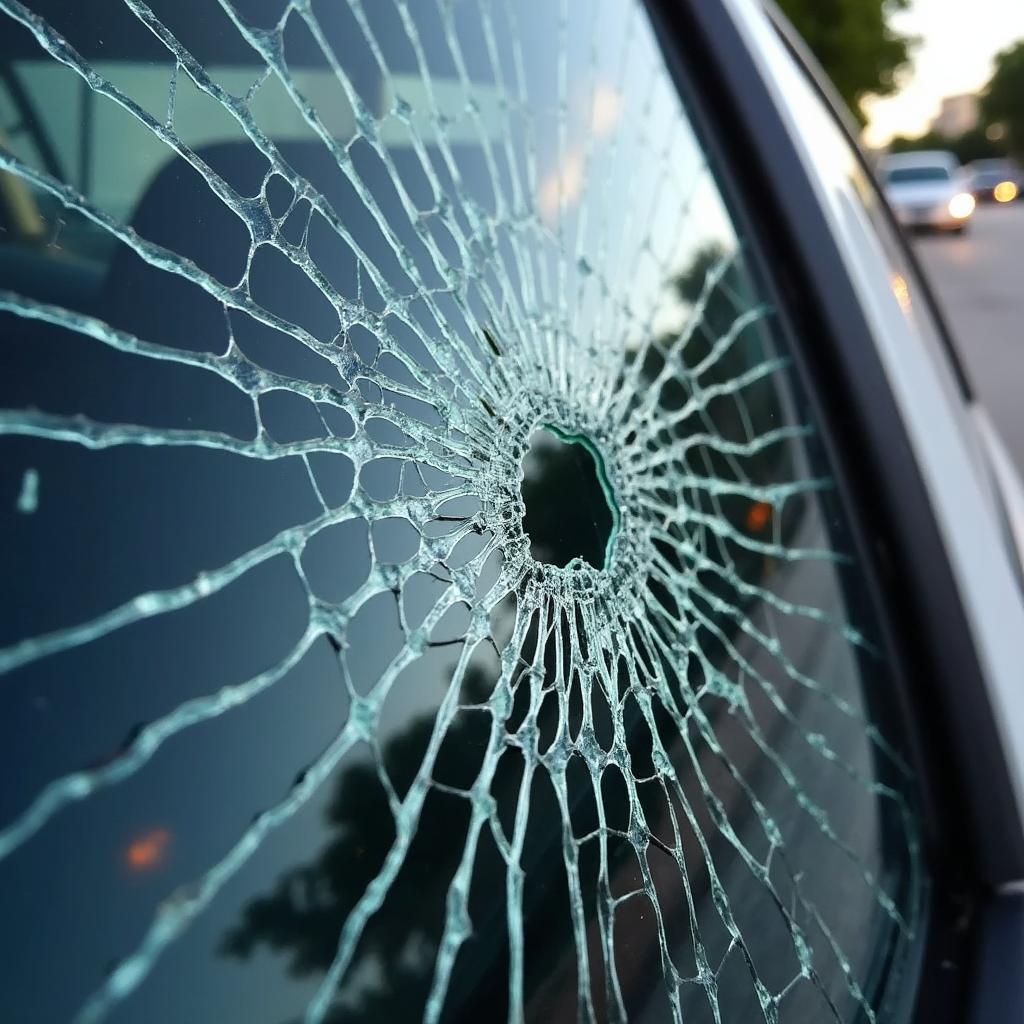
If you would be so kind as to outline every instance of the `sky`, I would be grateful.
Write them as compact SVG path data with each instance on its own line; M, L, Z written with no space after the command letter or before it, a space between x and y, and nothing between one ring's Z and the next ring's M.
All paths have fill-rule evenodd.
M1024 37L1024 1L1014 0L914 0L911 10L892 17L893 27L904 33L922 38L916 50L913 69L907 77L903 89L896 96L865 102L865 110L870 119L865 138L870 146L884 145L894 134L916 135L925 131L936 114L942 97L981 90L991 74L993 57L996 53Z

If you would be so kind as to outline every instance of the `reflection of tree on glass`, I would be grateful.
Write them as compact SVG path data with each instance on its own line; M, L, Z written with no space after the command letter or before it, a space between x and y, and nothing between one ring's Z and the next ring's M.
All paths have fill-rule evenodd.
M463 709L446 735L432 773L434 787L404 865L382 905L366 925L356 958L333 1004L329 1021L419 1020L429 993L444 920L446 892L462 855L467 832L468 804L465 794L472 786L486 748L489 718L481 707L494 685L493 671L472 664L460 684ZM327 812L335 837L313 862L284 874L271 894L250 902L241 921L223 938L224 953L248 958L260 944L287 954L292 974L319 976L331 967L345 921L384 863L396 835L392 809L374 763L351 764L339 782ZM544 1007L575 998L573 941L562 855L561 815L549 787L539 776L529 794L531 826L520 864L528 876L525 891L525 940L530 950L526 980L526 1002L543 1020ZM473 934L460 955L445 1002L445 1019L480 1020L505 1018L501 1008L508 997L508 927L506 905L506 866L493 842L484 841L474 866L470 900ZM434 723L431 715L420 715L383 746L380 764L400 799L421 765ZM489 792L504 831L511 834L523 771L515 733L524 718L525 702L520 698L509 722L509 745ZM523 698L529 690L528 669L536 654L537 631L532 629L520 651L521 668L512 685L515 697ZM593 792L582 784L571 791L574 821L596 821ZM558 726L558 705L548 701L537 722L542 750L549 746ZM611 792L603 813L624 825L628 817L624 791ZM555 646L549 636L540 657L547 677L555 678ZM594 898L587 894L588 917L593 918ZM657 970L657 960L650 960L644 973ZM579 708L570 726L579 729Z
M312 863L293 869L280 879L273 893L250 902L242 919L224 939L224 951L234 956L248 957L261 943L287 954L292 974L319 976L333 962L344 923L384 862L395 837L395 820L375 764L362 761L351 765L342 776L326 812L335 837ZM368 924L348 982L341 988L331 1020L418 1020L428 992L443 921L445 890L461 857L467 822L466 800L439 792L429 803L409 857L410 869L401 871L387 899ZM400 798L418 769L433 726L432 716L420 715L384 746L383 765ZM466 713L449 733L436 768L436 778L466 776L465 765L487 740L485 715ZM487 698L487 679L479 669L463 685L468 699L479 702ZM485 885L494 892L502 891L503 883L494 866Z
M418 1019L429 996L444 921L447 892L464 850L471 791L486 750L490 718L483 707L494 687L498 667L478 658L461 681L460 711L445 737L431 775L434 785L402 870L365 929L355 958L333 1004L334 1020ZM253 901L223 942L224 952L246 958L262 945L288 954L291 973L316 977L331 967L347 919L384 864L397 834L387 784L401 801L423 761L435 722L421 714L383 744L379 760L354 762L341 777L327 813L335 837L314 861L284 874L271 894ZM697 416L671 421L695 394L735 379L765 359L755 317L744 317L743 277L721 249L703 249L671 285L685 304L702 307L702 324L687 342L679 365L666 362L675 335L656 339L646 350L639 393L660 378L663 418L674 437L705 433L692 450L693 473L738 484L746 493L759 481L776 481L789 461L781 445L744 449L780 416L776 384L754 377L740 395L708 400ZM535 1020L575 1002L575 955L562 855L562 813L540 775L529 794L530 839L519 865L526 872L525 941L530 951L524 996L527 1009ZM593 559L602 564L613 512L597 463L581 445L552 434L535 441L527 454L522 493L534 557L565 565L592 541ZM500 1019L508 985L507 863L497 845L484 842L474 865L470 895L471 936L460 953L445 1001L445 1019ZM567 655L569 622L560 614L541 640L535 620L517 652L520 667L509 686L514 706L506 725L508 745L490 791L506 837L511 833L523 770L518 731L526 718L531 664L543 666L543 689L568 685L568 736L578 736L582 717L580 665L556 664ZM627 695L631 682L624 665L596 650L583 658L600 657L619 688L620 704L610 708L598 686L592 688L590 713L600 742L610 749L617 716L638 776L655 777L648 724ZM599 787L611 889L636 885L636 856L626 840L637 824L626 789L609 779ZM741 629L737 617L713 613L711 630L696 637L707 658L691 661L686 682L678 678L679 667L652 649L644 654L672 686L700 687L709 664L727 670L730 645ZM627 1005L642 1004L645 987L659 984L658 945L638 927L627 949L616 955L616 971ZM596 1007L607 1008L599 922L601 897L595 844L581 846L582 874L594 882L581 894L592 967L591 997ZM751 533L770 535L768 518L749 520L751 499L743 494L707 495L692 488L674 497ZM575 758L566 777L571 833L580 838L598 830L599 816L594 784ZM718 551L706 553L751 579L767 559L726 538ZM671 814L655 801L646 806L652 856L673 860L658 835L671 836ZM543 702L535 721L538 750L548 751L560 730L560 705L553 699ZM667 752L685 766L687 753L671 717L658 715ZM667 533L658 550L678 573L693 560L668 541L690 539L682 531ZM697 858L693 863L692 895L700 901L710 898ZM710 576L705 590L735 601L729 580ZM682 614L664 586L651 578L652 598ZM665 890L663 911L684 913ZM665 466L666 490L683 468ZM514 615L514 597L502 602L506 618ZM676 689L679 708L687 702Z
M711 546L701 552L719 565L733 567L736 576L751 583L771 573L774 560L767 547L793 535L805 505L807 485L795 460L791 440L807 433L785 426L791 419L778 375L763 372L774 364L772 340L765 324L766 308L756 302L737 256L716 243L701 248L669 285L677 300L697 312L680 347L678 331L665 333L644 349L638 395L657 383L661 428L648 445L657 458L658 450L674 453L659 464L653 475L658 482L657 495L664 504L684 506L700 518L695 532L706 536L705 524L714 524ZM678 572L689 561L678 545L692 542L694 530L673 523L657 541L660 555ZM704 576L710 590L728 599L731 585L724 577ZM717 489L705 487L704 481L716 481ZM694 479L697 486L686 486L686 478ZM784 480L801 483L787 488Z

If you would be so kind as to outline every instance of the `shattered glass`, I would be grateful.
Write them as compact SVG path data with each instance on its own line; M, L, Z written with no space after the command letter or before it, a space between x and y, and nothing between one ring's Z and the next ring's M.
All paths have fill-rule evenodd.
M86 4L0 0L0 418L3 615L0 619L0 975L10 1020L100 1022L475 1020L800 1021L902 1020L920 940L925 890L913 786L893 697L894 685L834 476L755 254L734 226L639 2L508 0L104 0Z

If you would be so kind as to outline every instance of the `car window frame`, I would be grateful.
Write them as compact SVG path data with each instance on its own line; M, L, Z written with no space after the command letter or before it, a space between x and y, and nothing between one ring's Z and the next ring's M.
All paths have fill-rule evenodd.
M774 95L727 3L705 4L647 0L670 64L715 170L732 217L753 241L781 299L779 312L800 337L815 337L815 347L796 345L796 354L837 470L838 483L878 604L889 648L902 667L897 676L912 742L914 766L925 792L930 861L935 880L931 918L917 986L905 1008L915 1022L994 1018L979 1015L978 1006L999 1006L1012 1017L1024 1002L1024 982L998 973L1002 992L1016 991L1017 1000L990 1000L993 984L980 982L978 950L989 944L994 920L1005 933L1005 907L995 913L989 898L992 878L1013 876L1024 864L1017 811L1006 765L997 755L981 766L967 762L970 778L962 773L966 739L991 751L998 746L992 709L986 706L967 723L951 721L958 694L984 694L983 670L924 480L908 444L896 400L871 339L872 331L823 211L812 200L811 177L791 136ZM925 330L944 357L964 407L974 399L971 387L933 293L882 194L881 185L856 141L857 131L830 84L773 2L759 5L848 145L874 192L877 207L868 211L888 254L907 269ZM936 685L945 699L934 701ZM999 828L1001 813L1010 824Z

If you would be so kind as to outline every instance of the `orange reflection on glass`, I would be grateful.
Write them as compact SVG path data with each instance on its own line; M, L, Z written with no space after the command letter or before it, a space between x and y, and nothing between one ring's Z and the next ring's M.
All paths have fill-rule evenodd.
M1014 201L1019 196L1020 191L1017 185L1010 181L1004 181L997 185L993 192L995 200L1001 203L1008 203Z
M165 859L172 837L169 830L158 827L144 833L132 841L125 850L124 855L125 861L130 870L134 872L144 872L152 870L160 866Z
M755 502L749 509L746 518L746 524L749 532L758 533L764 530L770 522L773 511L773 507L769 502Z
M909 287L905 278L901 275L897 273L892 273L890 281L891 289L904 315L909 315L911 310L912 302Z
M583 159L578 153L572 152L565 155L559 168L552 174L543 179L538 190L538 207L542 218L548 226L553 226L557 221L562 208L576 202L582 192L584 172Z
M607 137L616 127L621 117L623 110L623 98L617 90L607 84L601 83L595 89L591 106L591 130L598 139Z

